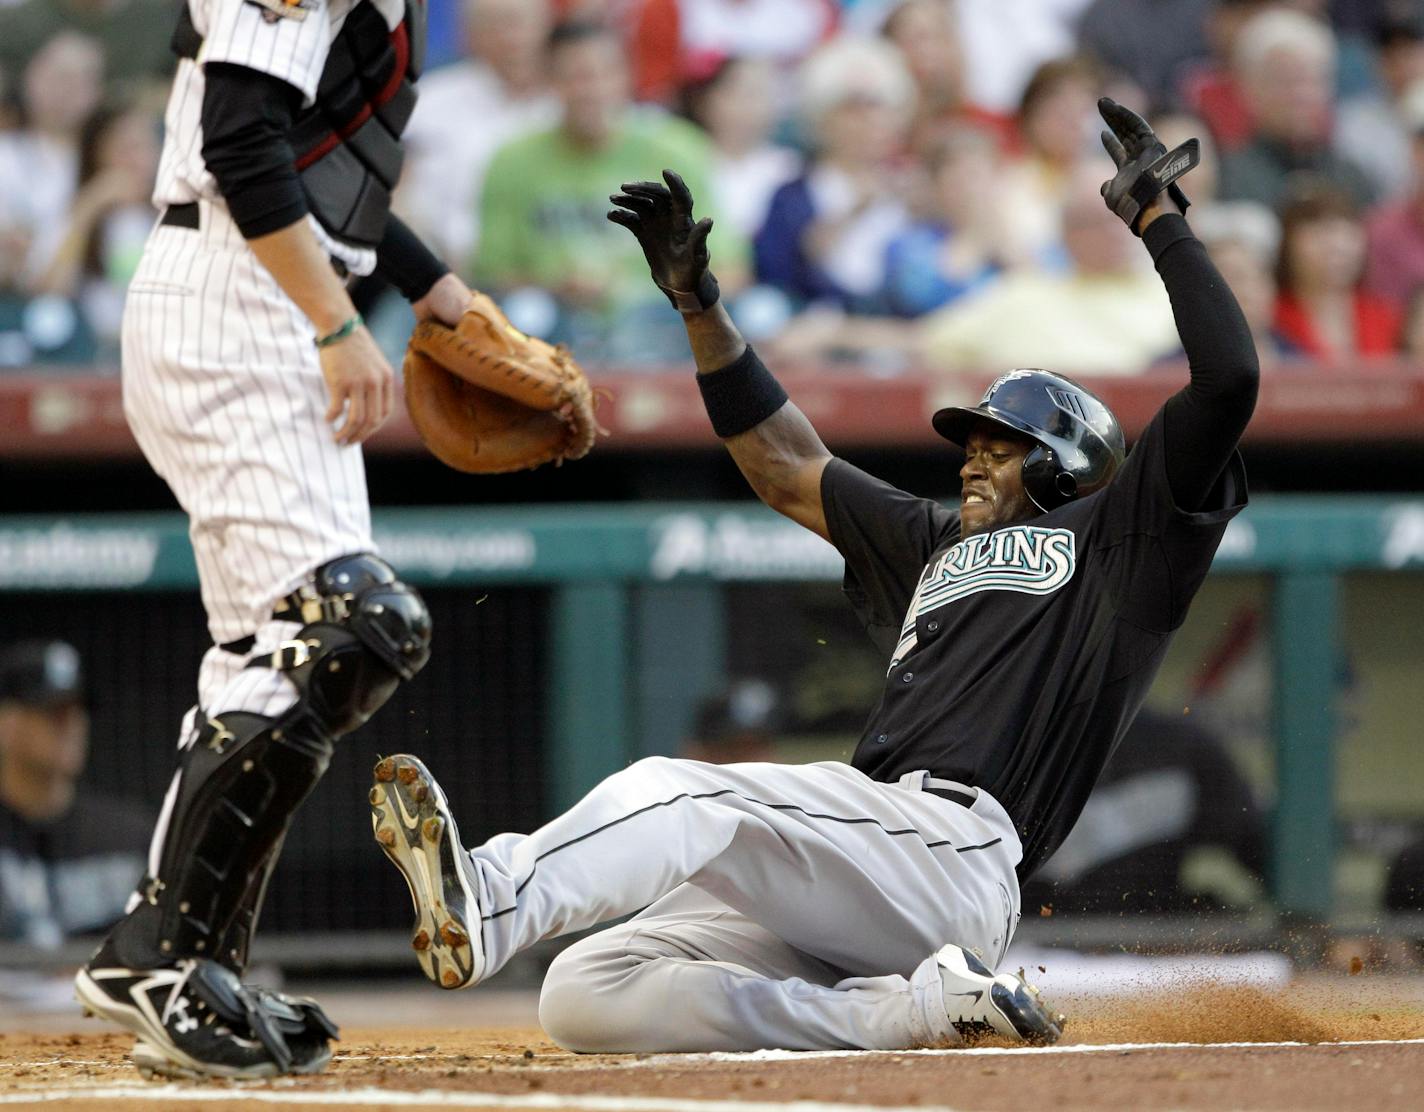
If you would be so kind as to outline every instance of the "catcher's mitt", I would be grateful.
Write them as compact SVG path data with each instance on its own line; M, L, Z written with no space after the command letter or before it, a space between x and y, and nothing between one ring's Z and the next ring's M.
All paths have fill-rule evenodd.
M564 350L515 329L492 299L476 292L456 328L429 319L416 324L404 359L404 388L407 407L417 432L434 455L449 466L465 472L500 473L536 467L546 462L580 458L589 452L598 429L594 420L592 391L584 373Z

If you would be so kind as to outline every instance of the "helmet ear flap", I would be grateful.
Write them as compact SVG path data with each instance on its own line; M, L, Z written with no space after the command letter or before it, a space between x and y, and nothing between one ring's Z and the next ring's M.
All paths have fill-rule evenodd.
M1036 445L1026 454L1022 467L1022 474L1025 490L1032 502L1042 511L1047 512L1071 501L1077 496L1078 486L1076 478L1068 471L1062 467L1054 451L1044 445Z

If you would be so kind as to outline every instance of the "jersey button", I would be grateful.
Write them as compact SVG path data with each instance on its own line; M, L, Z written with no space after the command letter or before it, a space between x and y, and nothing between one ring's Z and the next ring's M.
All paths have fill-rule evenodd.
M888 740L888 734L882 733L876 738L877 744L885 744Z
M905 672L902 677L902 682L907 683L912 682L914 676L913 672Z
M931 633L936 632L939 628L940 624L938 620L930 620L926 625L927 631Z

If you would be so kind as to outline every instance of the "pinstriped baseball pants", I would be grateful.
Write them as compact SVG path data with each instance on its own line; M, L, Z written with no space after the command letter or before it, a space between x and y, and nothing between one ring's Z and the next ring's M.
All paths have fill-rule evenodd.
M342 554L374 550L362 455L358 446L338 447L324 418L328 401L309 322L248 248L223 206L201 201L201 229L157 225L128 292L123 329L123 400L126 417L146 457L187 513L209 630L215 645L257 635L259 651L290 635L295 625L270 621L272 605L322 563ZM214 648L202 662L198 703L208 715L239 709L274 715L291 702L287 681L265 669L242 670L244 659Z
M242 710L274 718L295 703L296 692L284 675L269 668L245 668L250 655L273 651L279 642L294 636L300 625L271 620L272 606L321 564L343 554L374 550L361 448L337 446L324 416L328 401L310 324L248 247L224 207L200 201L200 229L156 225L127 294L122 333L122 384L125 415L144 454L186 510L212 645L200 663L196 703L179 727L178 746L191 744L199 717ZM156 877L181 777L174 774L150 846L148 869ZM256 643L248 655L233 654L219 646L253 635Z

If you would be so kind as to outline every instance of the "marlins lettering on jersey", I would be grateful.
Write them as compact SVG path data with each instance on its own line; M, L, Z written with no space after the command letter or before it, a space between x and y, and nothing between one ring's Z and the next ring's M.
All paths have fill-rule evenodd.
M916 646L916 619L921 615L972 594L992 589L1039 595L1051 594L1072 578L1075 568L1075 536L1070 530L1022 525L975 536L958 542L926 566L908 609L890 667L894 668Z

